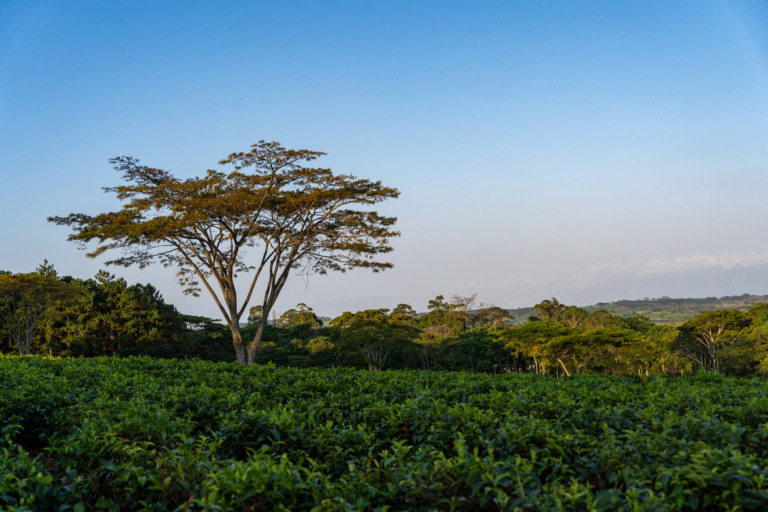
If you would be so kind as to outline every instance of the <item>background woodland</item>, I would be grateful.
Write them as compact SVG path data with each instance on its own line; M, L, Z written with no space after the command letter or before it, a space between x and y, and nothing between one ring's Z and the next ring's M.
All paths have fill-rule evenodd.
M475 297L437 296L427 304L427 311L419 314L411 305L400 304L390 309L369 309L344 313L335 319L319 318L310 306L302 304L279 314L274 311L263 327L263 337L255 362L296 367L352 367L372 370L395 369L462 370L491 373L524 372L565 376L588 372L619 375L683 375L704 369L739 376L768 374L768 304L751 295L718 299L661 299L619 302L582 308L562 304L556 299L545 300L529 309L511 310L476 302ZM234 361L230 329L215 319L182 314L150 284L131 284L103 270L90 279L58 276L54 267L46 261L34 273L16 274L6 271L0 274L0 352L71 357L150 355L159 358L196 358L215 361ZM657 323L636 310L647 312L651 307L688 318L674 325ZM262 321L259 306L253 307L241 330L245 339L253 336ZM519 313L531 313L527 318L515 318Z

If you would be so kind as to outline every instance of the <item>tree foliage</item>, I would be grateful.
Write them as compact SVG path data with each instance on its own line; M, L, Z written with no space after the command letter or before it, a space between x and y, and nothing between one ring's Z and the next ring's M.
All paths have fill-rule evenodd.
M31 353L34 340L37 333L51 308L57 304L62 304L72 298L73 292L70 285L59 278L54 268L46 260L35 272L15 274L7 273L0 274L0 315L6 327L10 332L20 354L27 355Z
M364 360L369 370L374 371L379 371L383 369L392 351L399 347L412 345L412 340L418 336L418 330L413 326L401 315L390 315L388 309L371 309L355 313L347 312L331 321L331 325L341 329L341 340L344 348L358 352Z
M688 321L680 327L676 346L679 351L698 365L704 370L720 371L722 364L722 353L725 348L733 345L740 340L743 329L751 324L750 314L737 310L723 310L703 312Z
M534 306L534 312L540 320L559 320L566 307L565 305L560 303L554 296L551 300L546 299Z
M303 303L299 303L296 308L292 308L286 311L277 318L276 325L280 327L295 327L304 325L311 328L318 328L322 325L322 321L317 317L312 308Z

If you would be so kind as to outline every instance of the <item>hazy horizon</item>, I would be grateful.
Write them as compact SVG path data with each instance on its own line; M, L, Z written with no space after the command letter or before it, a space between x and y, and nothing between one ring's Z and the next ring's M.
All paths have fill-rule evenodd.
M302 301L324 316L407 303L420 312L435 295L477 295L477 300L508 308L530 306L550 296L577 305L647 297L700 297L768 293L768 243L764 238L768 183L768 2L718 0L628 3L554 0L549 2L397 2L195 3L0 2L0 153L2 160L0 269L26 273L48 258L61 274L89 279L107 259L90 260L66 239L70 231L45 222L48 216L115 210L120 204L100 189L120 182L107 160L125 154L184 177L201 175L223 157L262 139L328 153L317 164L399 188L402 196L379 209L398 218L392 270L375 275L359 270L342 275L291 277L275 308L281 312ZM151 283L183 313L220 317L210 296L184 297L171 269L107 268L131 283Z

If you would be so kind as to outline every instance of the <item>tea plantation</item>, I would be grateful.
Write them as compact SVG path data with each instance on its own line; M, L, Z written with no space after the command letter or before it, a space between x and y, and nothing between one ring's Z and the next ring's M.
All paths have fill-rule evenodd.
M691 378L625 378L585 375L560 380L528 374L493 375L462 373L405 371L373 373L349 369L300 369L141 358L56 359L36 357L0 357L0 509L13 511L158 510L225 511L324 510L611 510L641 511L692 510L768 510L768 382L704 374Z

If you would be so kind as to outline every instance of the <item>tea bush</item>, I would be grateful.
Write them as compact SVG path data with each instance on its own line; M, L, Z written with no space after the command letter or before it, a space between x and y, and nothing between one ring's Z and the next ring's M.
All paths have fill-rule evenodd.
M350 369L308 369L139 358L62 359L0 356L0 509L13 511L232 510L459 510L767 510L768 502L768 382L701 374L691 378L637 378L583 375L561 380L529 374L498 375L416 371L367 372Z

